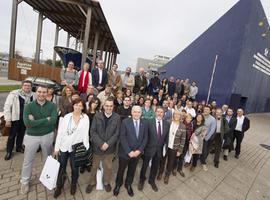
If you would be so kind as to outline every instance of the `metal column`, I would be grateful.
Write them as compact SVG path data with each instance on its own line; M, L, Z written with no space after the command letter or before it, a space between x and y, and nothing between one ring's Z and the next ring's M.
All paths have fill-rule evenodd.
M116 63L117 59L117 53L115 53L114 56L114 65Z
M115 64L113 62L114 58L114 54L115 53L111 52L111 57L109 69L111 69L113 64Z
M38 63L40 62L40 55L41 45L42 31L43 23L44 17L43 19L43 14L41 12L39 13L38 22L37 36L36 45L35 58L35 62Z
M108 52L109 54L107 62L107 70L111 69L110 68L110 64L111 56L111 52Z
M67 33L67 36L66 47L69 47L70 43L70 37L71 37L69 33Z
M76 39L75 46L75 50L78 50L78 39Z
M96 64L97 49L98 45L99 37L99 30L97 30L95 34L94 44L93 51L93 66L97 65Z
M56 25L55 34L54 46L56 46L58 44L59 32L60 30L59 25ZM54 67L55 67L56 57L56 53L53 49L53 58L52 62Z
M12 11L11 22L10 37L9 54L9 58L14 58L15 54L15 47L16 35L17 19L18 4L19 4L17 0L12 0Z
M88 51L88 47L89 39L90 29L91 19L92 11L91 7L88 7L87 11L87 15L86 24L84 35L83 45L82 56L81 65L82 67L84 63L85 63Z
M103 60L104 60L104 65L106 69L107 63L107 55L108 53L106 49L105 54L105 56Z

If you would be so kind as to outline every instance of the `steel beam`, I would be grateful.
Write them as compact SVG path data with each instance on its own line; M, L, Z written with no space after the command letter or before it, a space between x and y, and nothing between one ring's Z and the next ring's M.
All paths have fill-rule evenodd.
M18 4L17 0L12 0L12 10L11 23L10 36L9 53L9 58L14 58L15 56L15 50L16 34L17 20Z
M108 71L110 67L111 53L112 52L108 52L108 58L107 65L107 69Z
M87 12L86 24L85 29L84 36L83 45L82 58L81 63L81 67L85 63L88 51L88 42L90 33L90 29L91 21L92 11L91 7L88 7Z
M93 52L93 64L95 67L96 63L97 50L99 38L100 33L99 30L96 30L95 35L94 43Z
M70 43L70 40L71 36L68 32L67 35L66 47L69 47Z
M57 46L58 42L60 28L58 27L60 26L56 24L55 34L54 47ZM56 53L53 49L53 58L52 62L54 67L55 67L56 57Z
M43 15L40 11L39 13L38 22L37 36L36 45L35 58L35 62L38 63L40 62L40 58L41 42L42 35L43 19L44 21Z

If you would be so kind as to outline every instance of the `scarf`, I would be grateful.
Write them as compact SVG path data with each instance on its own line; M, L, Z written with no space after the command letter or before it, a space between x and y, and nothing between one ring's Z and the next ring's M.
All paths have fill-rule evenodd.
M89 79L89 72L87 71L83 71L82 69L82 71L79 78L78 87L78 91L80 91L82 93L86 93ZM82 85L83 83L84 73L86 73L84 81L84 85Z
M17 92L19 92L19 95L25 100L24 104L25 102L25 105L31 102L32 92L27 93L25 92L21 89Z

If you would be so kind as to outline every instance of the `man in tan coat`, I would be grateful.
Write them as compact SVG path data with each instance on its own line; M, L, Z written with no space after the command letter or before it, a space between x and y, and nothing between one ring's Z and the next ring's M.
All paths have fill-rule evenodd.
M121 76L117 70L118 69L118 65L116 64L114 64L108 74L108 86L109 84L112 88L112 91L115 97L117 92L118 91L119 91L121 87L122 83L122 81Z
M135 84L135 80L133 75L131 73L131 69L132 68L128 67L127 66L125 74L123 74L121 75L122 83L122 90L125 91L127 89L131 89L129 90L133 91L133 88Z

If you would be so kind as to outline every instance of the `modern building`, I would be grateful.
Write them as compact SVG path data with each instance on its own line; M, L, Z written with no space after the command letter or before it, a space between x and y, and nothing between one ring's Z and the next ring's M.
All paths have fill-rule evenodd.
M167 56L157 55L155 55L153 59L139 58L137 60L136 71L138 71L140 67L142 67L147 71L151 70L156 71L158 70L158 68L163 66L170 61L171 58Z
M260 0L241 0L197 39L168 63L159 69L163 76L168 76L172 75L185 78L186 77L196 81L199 87L199 100L206 100L209 95L210 100L216 100L220 106L225 103L234 108L240 107L244 108L248 112L265 112L270 111L270 58L269 47L270 41L269 28L269 24Z

